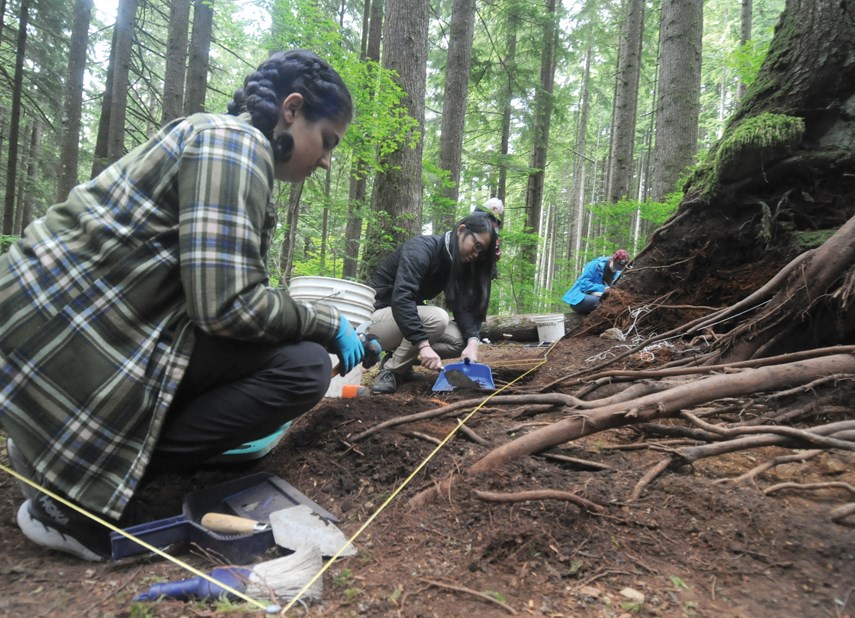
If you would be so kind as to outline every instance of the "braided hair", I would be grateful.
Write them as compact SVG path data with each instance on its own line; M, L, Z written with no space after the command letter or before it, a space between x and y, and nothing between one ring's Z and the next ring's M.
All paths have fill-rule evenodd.
M281 103L289 94L298 93L303 97L302 111L309 122L325 119L348 122L353 118L353 104L349 91L338 73L325 61L312 52L305 50L292 50L274 53L259 66L257 70L246 77L242 88L236 90L228 106L228 114L236 116L244 112L250 113L252 124L262 132L272 143L275 162L288 162L294 147L293 137L285 130L274 138L273 132L279 120Z

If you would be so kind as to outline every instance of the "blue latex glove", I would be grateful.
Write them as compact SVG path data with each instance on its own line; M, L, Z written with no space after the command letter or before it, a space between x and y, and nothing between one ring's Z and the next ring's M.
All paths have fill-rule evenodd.
M340 361L339 370L339 375L344 375L350 372L362 359L364 355L364 348L354 329L345 317L341 315L339 330L335 337L335 345L337 349L337 355Z

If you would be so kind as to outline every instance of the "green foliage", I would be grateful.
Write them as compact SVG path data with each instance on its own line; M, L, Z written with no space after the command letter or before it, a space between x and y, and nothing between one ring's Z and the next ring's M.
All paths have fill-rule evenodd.
M153 608L152 604L135 602L130 604L128 612L128 618L155 618L156 614L153 612Z
M835 229L828 229L824 230L797 231L794 235L795 242L801 251L813 249L820 246L838 230Z
M17 241L19 237L15 235L8 235L0 234L0 254L6 253L12 244Z
M333 576L332 582L334 587L340 588L343 587L348 587L352 585L354 580L353 572L349 568L344 568L341 572Z
M677 210L685 194L681 191L676 191L668 194L663 202L647 201L639 203L641 219L652 224L653 227L658 227L667 221L670 216Z
M483 592L483 594L492 598L501 603L506 604L507 600L504 594L498 591L487 590Z
M739 80L747 87L753 83L768 52L770 40L759 41L748 40L745 44L737 47L732 51L728 55L726 63L736 74Z
M689 587L679 576L673 575L668 577L673 586L678 589L688 589Z

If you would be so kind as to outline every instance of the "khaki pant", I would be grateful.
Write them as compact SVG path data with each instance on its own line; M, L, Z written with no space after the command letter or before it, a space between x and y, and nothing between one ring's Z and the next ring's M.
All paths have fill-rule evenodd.
M385 364L385 368L399 375L406 374L418 358L418 346L405 339L393 316L391 306L373 312L367 332L378 337L384 351L394 351L393 355ZM422 304L417 310L431 346L442 359L458 357L466 345L459 328L443 308Z

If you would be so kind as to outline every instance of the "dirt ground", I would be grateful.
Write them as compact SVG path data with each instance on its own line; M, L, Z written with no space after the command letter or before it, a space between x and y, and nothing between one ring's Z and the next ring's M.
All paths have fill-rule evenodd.
M325 572L323 601L290 611L288 615L445 617L522 615L560 617L704 616L754 618L790 616L855 617L855 536L852 529L829 522L828 512L850 498L841 490L763 495L762 489L778 481L855 483L852 455L838 452L807 463L785 464L743 485L716 482L738 475L784 451L755 451L704 460L689 469L664 472L635 503L627 501L636 482L663 454L648 447L654 442L633 429L612 430L561 446L561 454L600 465L533 457L513 462L494 475L456 481L442 499L416 509L407 504L414 495L470 465L490 449L459 432L438 452L432 439L442 439L458 425L454 418L423 420L381 430L355 443L352 437L384 420L439 407L465 397L458 393L432 393L433 377L420 370L396 395L326 400L298 421L269 455L251 464L206 467L191 475L164 477L145 490L143 499L153 519L179 514L184 494L261 470L283 478L340 518L339 527L349 536L365 526L354 542L358 555L338 560ZM130 558L115 563L89 564L34 546L20 535L14 519L21 496L12 477L1 474L0 487L0 616L167 617L264 615L245 603L165 601L135 604L132 598L155 582L192 576L161 558ZM591 335L566 338L548 352L545 364L515 383L507 393L530 390L615 353L618 342ZM485 405L465 425L490 445L499 445L530 428L561 417L561 412L521 416L517 408ZM504 344L481 348L499 387L543 361L547 348ZM485 502L474 495L475 490L509 493L538 489L569 491L605 507L602 513L585 512L565 500L547 499L512 503ZM191 547L175 554L205 572L218 564L214 557ZM270 552L257 558L256 563L277 557ZM669 355L664 349L651 365Z

